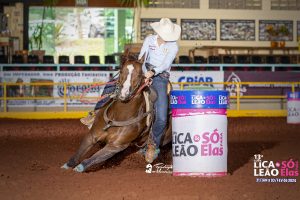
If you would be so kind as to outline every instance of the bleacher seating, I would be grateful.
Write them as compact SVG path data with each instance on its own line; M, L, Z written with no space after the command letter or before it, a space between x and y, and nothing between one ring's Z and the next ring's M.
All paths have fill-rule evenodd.
M265 58L267 64L276 64L276 57L273 55L267 55Z
M115 64L116 63L115 56L110 55L106 55L108 56L105 56L105 64Z
M252 56L251 57L251 63L254 64L263 64L263 57L259 55L254 55Z
M202 56L194 56L194 63L199 64L207 63L206 59Z
M38 64L39 63L39 59L38 55L28 55L27 59L27 63L32 64Z
M178 57L180 58L179 59L178 63L183 64L187 64L191 63L191 61L189 57L190 56L182 55Z
M70 64L69 57L70 56L62 55L60 56L59 56L58 60L59 64Z
M11 60L12 64L23 64L24 62L23 56L21 55L16 55L16 54L12 56L12 62Z
M100 64L100 57L96 55L92 55L90 56L89 57L89 63L92 64Z
M78 55L74 56L74 64L85 64L85 57L81 55Z
M8 57L5 55L0 55L0 63L5 64L9 63L8 62Z
M234 56L230 55L224 55L223 58L223 63L228 64L234 64L235 62L235 60Z
M43 58L43 63L46 64L54 64L54 57L51 55L44 55Z

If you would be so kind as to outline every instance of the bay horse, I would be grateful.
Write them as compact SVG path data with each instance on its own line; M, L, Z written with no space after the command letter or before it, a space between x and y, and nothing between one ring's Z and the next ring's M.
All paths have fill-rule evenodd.
M94 123L88 133L83 139L79 148L75 154L61 167L65 169L74 168L73 170L77 172L83 172L87 170L93 165L102 163L135 142L141 143L145 143L149 134L149 128L146 122L146 116L151 112L146 110L146 102L142 90L144 91L150 88L144 87L145 81L142 69L143 60L137 60L134 56L127 51L122 57L120 67L120 74L117 83L116 91L115 92L116 96L108 102L100 109L96 115ZM82 161L82 159L92 147L98 143L102 143L105 142L105 146L90 157ZM161 145L165 145L171 141L171 126L167 126L164 135L163 134Z

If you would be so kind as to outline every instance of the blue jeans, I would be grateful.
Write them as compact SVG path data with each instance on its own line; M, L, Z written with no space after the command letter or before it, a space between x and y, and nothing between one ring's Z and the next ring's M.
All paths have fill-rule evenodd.
M152 127L152 138L157 148L159 148L160 142L162 135L167 123L168 113L168 97L167 92L168 78L163 77L159 76L155 76L153 79L152 86L156 91L158 96L156 101L154 105L155 113L155 120Z
M109 84L105 86L103 91L101 95L102 96L106 94L113 93L115 91L116 87L116 83L112 84ZM97 110L101 108L105 103L109 101L110 97L107 97L103 99L99 101L98 101L94 109L95 110ZM118 79L116 78L114 79L110 81L114 81Z

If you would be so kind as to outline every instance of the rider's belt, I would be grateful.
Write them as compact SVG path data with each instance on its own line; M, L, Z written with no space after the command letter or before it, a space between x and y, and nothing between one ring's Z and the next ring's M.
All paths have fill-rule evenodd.
M164 71L163 72L158 74L158 76L159 76L163 78L169 79L170 75L170 73L165 71Z
M160 76L160 77L169 79L170 75L170 73L165 71L164 71L160 73L156 76ZM149 63L145 63L146 68L149 72L150 71L154 69L155 71L156 66L153 65Z

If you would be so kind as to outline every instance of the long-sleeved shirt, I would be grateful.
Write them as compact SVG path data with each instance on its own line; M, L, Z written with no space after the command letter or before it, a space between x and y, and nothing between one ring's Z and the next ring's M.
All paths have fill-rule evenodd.
M147 72L146 68L145 63L149 63L154 66L155 74L156 75L165 71L168 72L170 71L171 65L176 56L176 55L178 51L178 46L176 42L165 42L164 44L158 45L157 40L158 35L150 35L145 39L139 55L140 60L145 53L145 60L143 64L143 73Z

